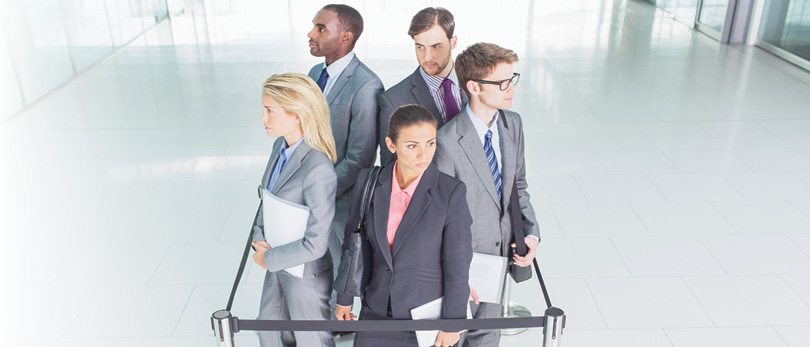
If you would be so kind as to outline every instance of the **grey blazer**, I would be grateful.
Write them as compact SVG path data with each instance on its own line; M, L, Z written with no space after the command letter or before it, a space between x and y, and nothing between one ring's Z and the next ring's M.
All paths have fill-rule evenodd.
M305 264L304 277L311 277L332 265L331 256L327 253L332 220L334 215L334 199L336 187L336 176L332 163L325 154L308 146L305 142L302 142L289 159L272 189L271 193L282 199L307 206L311 210L305 234L301 240L273 248L265 253L264 258L268 271L275 272L294 266ZM284 138L278 138L274 144L273 149L260 185L264 189L271 175ZM260 208L254 227L253 241L265 241L263 212Z
M380 109L379 132L380 163L384 166L393 162L394 156L387 148L384 140L387 135L389 119L394 110L402 105L415 104L422 105L428 109L438 121L439 127L443 126L445 122L420 72L421 67L417 67L413 73L381 94L380 93L379 100ZM462 100L462 108L468 101L467 95L462 89L460 93Z
M472 221L465 201L466 191L464 183L441 173L431 163L423 174L396 232L392 249L388 248L387 227L391 196L393 164L382 170L376 183L370 211L365 222L367 239L372 249L372 265L370 281L363 297L364 305L381 316L386 316L390 299L391 312L394 319L411 319L410 310L421 305L443 296L442 318L453 319L462 319L466 317L466 309L469 292L469 268L472 257L470 226ZM353 196L346 232L351 233L359 221L359 212L362 189L356 189ZM338 304L348 306L352 304L352 297L338 293ZM364 184L371 170L364 170L357 179L358 184ZM348 248L348 242L344 241L343 249Z
M326 98L330 109L331 126L336 146L337 160L335 164L335 171L338 180L336 193L337 203L336 221L345 221L350 194L346 194L353 186L360 170L373 166L376 154L376 139L378 120L378 110L377 97L383 90L383 84L376 74L372 71L355 56L339 76ZM312 68L308 75L316 82L324 65L320 62Z
M473 218L472 231L472 245L474 252L496 255L507 256L512 239L511 215L505 212L504 206L508 205L513 184L517 184L517 192L524 222L524 231L526 235L540 236L535 214L527 189L525 166L523 125L520 116L516 112L504 111L505 117L499 117L498 126L500 137L501 156L503 165L501 166L503 202L499 201L487 160L484 153L483 146L465 109L462 109L458 115L437 132L437 149L433 161L439 170L464 182L467 187L467 201Z

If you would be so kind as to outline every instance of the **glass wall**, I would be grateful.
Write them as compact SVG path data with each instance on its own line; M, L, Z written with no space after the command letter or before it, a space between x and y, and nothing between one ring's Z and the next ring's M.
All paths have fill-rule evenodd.
M698 5L699 0L647 0L653 4L668 12L677 20L688 25L688 26L693 27L697 13Z
M810 0L766 0L764 6L757 44L771 50L785 58L797 64L810 69Z
M173 15L182 12L184 5L193 1L171 0L0 0L0 72L0 106L0 121L35 101L137 37L143 32L169 16L171 10Z
M728 0L703 0L698 20L702 24L718 32L722 32L722 26L724 25L727 13Z

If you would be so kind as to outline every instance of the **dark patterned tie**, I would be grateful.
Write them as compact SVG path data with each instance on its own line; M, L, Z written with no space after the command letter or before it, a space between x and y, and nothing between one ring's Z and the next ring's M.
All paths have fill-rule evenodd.
M326 67L324 67L321 73L319 78L316 83L320 88L323 93L324 90L329 76Z
M441 84L443 91L443 98L445 106L445 121L448 122L451 120L459 113L459 109L457 101L454 96L452 88L453 82L449 79L444 79Z

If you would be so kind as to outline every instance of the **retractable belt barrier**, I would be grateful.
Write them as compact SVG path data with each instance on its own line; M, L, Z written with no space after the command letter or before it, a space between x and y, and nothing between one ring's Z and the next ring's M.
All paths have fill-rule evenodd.
M252 320L240 319L232 315L231 310L237 289L242 277L251 246L253 230L251 228L236 277L225 309L214 312L211 318L212 329L218 341L218 347L234 347L234 334L243 331L336 331L347 332L370 331L428 331L432 330L453 331L489 329L522 328L543 328L542 347L559 347L566 319L564 311L552 305L536 259L532 262L547 305L545 316L540 316L512 318L470 319L403 320L369 320L347 321L317 320Z

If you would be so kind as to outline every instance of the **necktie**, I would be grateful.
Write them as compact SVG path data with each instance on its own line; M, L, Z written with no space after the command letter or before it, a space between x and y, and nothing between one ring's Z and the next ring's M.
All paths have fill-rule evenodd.
M285 149L286 148L282 147L279 154L276 165L270 177L269 182L267 186L267 191L272 191L273 188L280 175L281 172L286 164L287 158L285 153Z
M324 67L321 73L319 78L316 83L320 88L322 92L323 92L327 83L327 80L329 76L326 67Z
M457 101L454 96L452 88L453 82L449 79L445 78L441 84L443 91L443 96L445 107L445 121L448 122L459 113L459 109Z
M489 129L485 136L484 148L487 159L489 166L495 185L496 191L498 195L499 200L503 199L502 198L502 189L501 174L499 169L498 164L492 145L492 131Z

